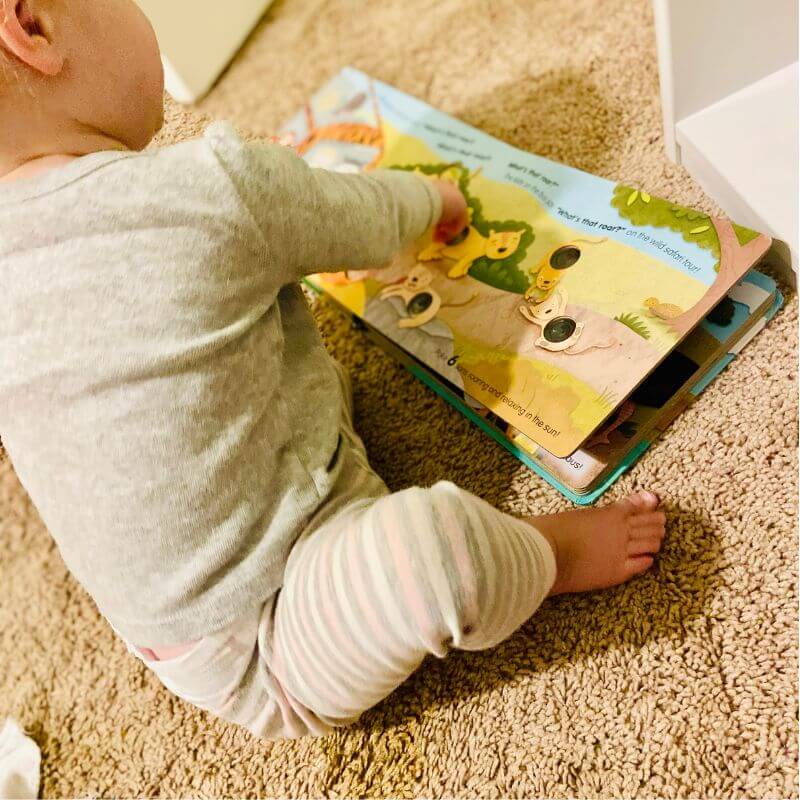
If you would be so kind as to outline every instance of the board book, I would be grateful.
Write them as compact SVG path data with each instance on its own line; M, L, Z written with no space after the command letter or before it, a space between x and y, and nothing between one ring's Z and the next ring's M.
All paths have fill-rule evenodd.
M457 238L444 242L432 231L382 268L311 276L308 284L334 300L410 370L576 503L592 502L647 448L781 304L775 283L752 269L770 248L770 237L661 199L637 187L621 185L517 149L349 67L326 84L283 128L281 137L312 165L347 172L393 167L455 182L467 197L470 223Z

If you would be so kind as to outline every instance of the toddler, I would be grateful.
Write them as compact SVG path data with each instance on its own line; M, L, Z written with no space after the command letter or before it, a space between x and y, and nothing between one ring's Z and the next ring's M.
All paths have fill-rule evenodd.
M391 493L371 468L352 421L348 381L323 347L297 281L305 274L381 265L436 223L457 230L465 224L465 200L454 187L400 171L344 176L310 168L287 147L245 144L227 125L215 124L199 140L142 152L162 123L162 70L154 33L132 0L0 0L0 263L7 302L0 321L0 434L14 466L71 570L127 645L178 696L267 738L319 734L352 721L403 682L429 653L490 648L513 633L550 594L612 587L650 568L663 540L665 519L653 494L641 491L602 509L523 519L510 517L449 482Z

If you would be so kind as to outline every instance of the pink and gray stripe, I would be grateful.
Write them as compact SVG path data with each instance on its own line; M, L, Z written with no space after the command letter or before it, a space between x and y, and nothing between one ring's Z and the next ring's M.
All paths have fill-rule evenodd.
M506 638L533 614L549 591L556 573L551 547L531 525L507 515L451 483L442 482L429 489L412 488L389 495L355 447L350 453L357 458L337 512L297 541L288 560L283 589L260 610L186 648L176 657L155 661L153 652L131 647L175 694L260 736L273 738L318 734L350 722L392 692L419 666L427 654L444 657L450 648L473 650L488 649Z

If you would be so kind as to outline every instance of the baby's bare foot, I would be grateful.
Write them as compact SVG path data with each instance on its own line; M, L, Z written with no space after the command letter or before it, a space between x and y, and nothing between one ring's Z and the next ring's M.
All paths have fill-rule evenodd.
M555 553L557 568L557 576L550 595L606 588L620 584L645 571L653 564L655 554L660 550L665 532L665 513L658 510L659 499L650 492L640 491L604 508L575 511L527 519L530 523L547 538Z

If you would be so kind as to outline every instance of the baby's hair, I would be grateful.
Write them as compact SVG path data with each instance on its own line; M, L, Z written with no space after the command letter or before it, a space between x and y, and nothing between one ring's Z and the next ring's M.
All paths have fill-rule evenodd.
M30 80L30 74L15 57L0 46L0 101L12 94L24 93L33 96L34 92Z
M24 79L18 64L12 56L4 51L0 46L0 98L8 93L12 86L19 86Z
M0 44L0 100L13 89L34 96L33 86L30 81L31 74L29 70L25 69L23 64L19 61ZM46 5L51 13L60 12L66 8L60 0L36 0L36 5L41 7Z
M16 71L9 55L5 52L4 48L0 47L0 92L10 82Z

